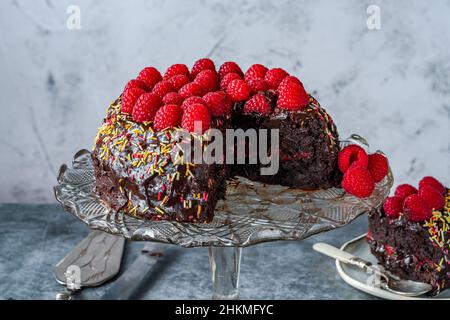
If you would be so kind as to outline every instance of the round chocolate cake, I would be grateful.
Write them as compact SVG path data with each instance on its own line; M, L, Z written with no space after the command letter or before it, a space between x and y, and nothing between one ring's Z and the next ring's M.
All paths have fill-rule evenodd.
M172 65L162 76L154 67L148 67L141 71L137 78L128 82L121 96L110 105L95 140L92 155L96 179L95 193L113 210L148 219L204 223L212 221L216 202L225 196L227 179L239 176L269 184L275 184L304 189L321 189L339 186L342 178L338 165L339 139L336 127L331 118L315 99L306 92L301 81L280 68L269 69L259 64L252 65L244 75L238 65L232 62L225 62L217 71L211 59L199 59L190 70L183 64ZM227 157L229 146L214 149L214 157L225 160L212 163L206 161L194 161L180 146L186 139L186 134L190 138L189 145L196 145L205 153L214 142L211 138L213 131L223 133L223 142L230 131L250 132L251 128L255 134L258 153L267 142L267 157L272 161L277 160L277 170L270 174L261 174L268 164L252 154L250 146L245 145L240 158L234 152L232 164ZM235 152L245 140L232 138L232 148ZM269 132L268 140L259 133ZM277 141L271 138L276 129Z

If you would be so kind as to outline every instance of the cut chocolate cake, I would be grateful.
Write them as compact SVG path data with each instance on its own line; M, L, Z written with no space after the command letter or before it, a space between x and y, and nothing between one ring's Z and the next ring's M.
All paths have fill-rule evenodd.
M331 118L314 98L310 97L309 105L300 112L290 112L282 110L268 114L254 114L239 110L239 105L237 106L238 110L232 120L233 127L245 130L253 128L257 131L261 129L279 129L279 169L274 175L260 175L262 164L232 165L232 172L237 175L268 184L278 184L295 188L310 189L323 189L338 186L343 176L337 168L337 157L339 150L337 129Z
M371 210L369 214L369 230L366 238L374 255L383 267L401 278L430 283L433 287L433 291L429 294L434 295L450 286L450 190L445 188L433 178L427 177L422 180L419 190L409 185L399 185L394 197L388 197L382 207Z
M300 81L280 68L268 69L256 63L244 74L236 63L226 61L216 73L214 63L208 59L200 59L189 72L185 65L175 64L162 75L153 67L144 68L136 79L129 81L120 97L109 107L103 124L100 128L94 144L92 155L96 179L95 193L114 211L121 211L137 217L156 220L170 220L203 223L212 221L216 202L224 197L227 179L237 175L270 184L276 184L305 189L320 189L340 186L342 175L338 167L339 139L336 127L331 118L315 99L306 93ZM268 138L268 150L273 150L274 154L268 154L269 158L279 157L279 169L271 175L261 175L261 168L268 164L259 162L249 164L249 152L245 153L245 164L231 164L227 161L198 163L187 157L180 145L181 139L179 133L183 131L204 151L212 144L210 137L213 128L224 134L230 129L253 129L257 132L262 129L279 129L279 142L276 149L272 149ZM214 151L222 153L222 159L226 156L225 147Z

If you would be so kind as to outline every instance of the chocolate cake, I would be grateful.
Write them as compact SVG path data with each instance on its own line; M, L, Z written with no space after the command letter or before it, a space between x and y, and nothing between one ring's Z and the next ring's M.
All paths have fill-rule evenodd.
M389 205L371 210L369 214L369 230L366 237L372 253L383 267L400 278L429 283L434 287L430 295L435 295L450 286L450 190L445 188L444 199L444 206L440 209L434 209L430 206L424 206L426 211L430 210L426 219L419 221L413 217L414 213L404 206L398 214L393 214L394 205L389 197L387 201ZM409 199L417 200L417 193Z
M172 65L162 77L154 67L145 68L136 79L130 81L119 98L111 104L95 141L92 154L96 180L94 192L114 211L121 211L137 217L155 220L172 220L199 223L206 223L212 221L216 202L225 196L226 180L235 176L240 176L270 184L280 184L296 188L311 189L327 188L339 186L342 176L337 165L339 149L339 137L332 119L313 97L306 94L300 81L278 68L269 70L261 65L253 65L244 75L237 65L230 62L223 64L216 73L212 60L200 59L190 71L183 65ZM261 175L261 163L252 164L198 163L186 159L179 147L181 139L178 134L182 129L205 150L211 142L207 139L210 129L219 129L223 134L228 129L250 129L279 129L279 169L274 175ZM201 131L196 131L193 126L194 121L203 123Z

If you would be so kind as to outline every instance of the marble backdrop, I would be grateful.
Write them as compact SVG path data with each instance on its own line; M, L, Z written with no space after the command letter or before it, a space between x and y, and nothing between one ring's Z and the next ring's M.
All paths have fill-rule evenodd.
M52 190L60 164L70 162L72 155L81 148L89 148L107 106L120 92L125 82L145 66L152 65L162 69L175 62L191 64L199 57L209 56L219 63L234 59L245 68L256 61L271 67L279 66L300 77L333 116L343 137L355 132L367 137L374 149L381 149L388 154L397 182L415 182L424 175L434 175L450 186L450 1L441 0L427 1L356 1L352 0L328 1L215 1L197 0L121 1L1 0L0 5L0 94L1 98L0 139L2 151L0 155L0 202L54 202ZM367 7L376 4L381 10L381 29L369 30L366 24ZM81 29L67 28L68 10L69 5L77 5L81 14Z

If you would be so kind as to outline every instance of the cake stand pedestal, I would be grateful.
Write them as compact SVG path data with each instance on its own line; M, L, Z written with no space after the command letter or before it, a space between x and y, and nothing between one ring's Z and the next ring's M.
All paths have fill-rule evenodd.
M325 190L307 191L272 185L267 185L240 178L228 182L226 200L217 203L213 222L206 224L197 224L168 221L154 221L138 219L120 212L113 212L92 192L95 180L90 151L82 150L75 154L71 167L62 164L58 177L58 185L54 187L56 198L65 209L93 229L99 229L112 234L120 235L130 240L143 241L153 241L174 244L184 247L209 247L213 294L213 299L237 299L239 295L239 278L242 247L275 240L300 240L315 234L344 226L360 215L381 204L388 194L393 183L391 171L384 180L377 184L374 192L369 198L359 199L338 188L332 188ZM344 146L350 144L357 144L367 149L369 144L359 135L353 135L348 139L340 143Z
M229 300L238 299L239 295L239 287L240 265L242 248L238 247L209 247L209 256L211 268L212 286L213 292L212 299L217 300Z

